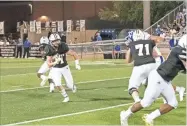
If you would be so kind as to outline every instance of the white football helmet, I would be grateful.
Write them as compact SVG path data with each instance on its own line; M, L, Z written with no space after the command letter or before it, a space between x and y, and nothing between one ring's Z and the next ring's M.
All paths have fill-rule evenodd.
M133 40L133 41L144 40L145 38L144 33L140 30L139 29L134 31L132 36Z
M184 48L187 48L187 34L183 35L179 40L178 45Z
M60 35L56 33L54 33L50 35L49 38L51 45L55 47L58 47L61 41L60 42L61 38Z
M49 38L48 40L47 36L42 36L40 39L40 44L49 44Z
M54 33L50 35L49 38L50 42L56 41L57 40L61 40L61 37L58 35L60 34Z

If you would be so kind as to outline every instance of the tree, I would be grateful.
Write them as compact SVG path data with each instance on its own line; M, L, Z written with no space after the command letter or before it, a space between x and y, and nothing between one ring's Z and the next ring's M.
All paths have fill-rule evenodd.
M151 2L151 22L152 24L159 20L161 18L175 8L181 4L182 4L182 1L155 1Z
M139 24L143 24L143 2L141 1L114 1L113 3L113 7L110 9L106 7L100 10L100 11L98 14L101 20L105 20L118 21L123 24L130 23L128 22L132 22L136 25ZM151 21L152 25L154 23L161 18L166 14L176 7L180 5L183 2L181 1L151 1Z
M110 9L106 7L100 10L99 14L98 14L100 18L100 19L105 20L109 20L118 21L123 24L127 23L128 22L135 22L136 24L141 23L142 23L143 19L143 5L141 1L115 1L114 0L112 9Z

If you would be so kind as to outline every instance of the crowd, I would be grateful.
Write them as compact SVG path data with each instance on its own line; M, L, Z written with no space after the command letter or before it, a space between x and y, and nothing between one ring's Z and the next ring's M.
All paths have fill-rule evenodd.
M170 37L175 36L179 34L183 34L186 33L186 10L184 7L183 11L179 11L176 16L175 19L172 24L168 24L165 22L162 23L162 26L158 25L157 26L155 30L155 34L158 36L168 36Z

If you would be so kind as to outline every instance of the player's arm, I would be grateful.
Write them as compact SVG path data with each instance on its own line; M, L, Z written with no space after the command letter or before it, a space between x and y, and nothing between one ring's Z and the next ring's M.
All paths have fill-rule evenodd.
M78 55L75 51L71 50L69 50L65 53L72 56L73 56L75 60L75 65L76 69L80 70L81 68L79 63L79 59Z
M152 52L153 57L157 57L162 56L160 50L156 47L158 46L154 46L153 49L153 54Z
M165 40L164 39L164 38L159 36L155 36L151 35L150 38L152 40L156 43L160 43Z
M127 50L126 57L126 63L131 63L132 61L132 56L130 48Z
M69 50L69 52L68 50L66 54L73 56L75 60L79 60L78 55L75 51L71 50Z
M45 56L47 57L47 61L46 59L48 66L48 67L52 67L59 63L60 61L60 59L54 58L52 57L54 56Z

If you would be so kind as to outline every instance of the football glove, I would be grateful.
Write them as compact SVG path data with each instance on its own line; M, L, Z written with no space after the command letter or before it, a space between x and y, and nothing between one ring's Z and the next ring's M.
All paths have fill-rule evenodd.
M75 67L77 70L81 70L80 63L79 65L79 60L75 60Z

